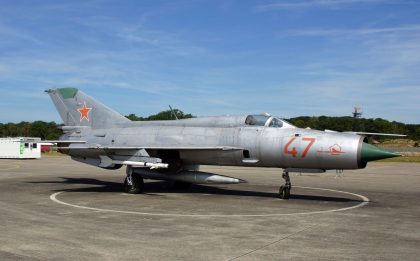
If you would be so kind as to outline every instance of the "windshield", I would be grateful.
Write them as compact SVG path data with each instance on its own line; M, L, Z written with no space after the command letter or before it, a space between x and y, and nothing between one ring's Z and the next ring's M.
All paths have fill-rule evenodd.
M283 126L283 122L279 119L275 118L273 118L270 123L269 126L270 127L281 128Z

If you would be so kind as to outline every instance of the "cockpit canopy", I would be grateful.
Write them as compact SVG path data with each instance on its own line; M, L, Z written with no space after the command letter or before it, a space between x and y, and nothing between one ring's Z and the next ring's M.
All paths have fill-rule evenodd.
M245 121L246 126L247 125L256 126L265 126L266 122L269 120L270 116L262 115L248 115Z
M261 114L259 115L249 115L247 116L245 121L245 125L254 126L264 126L269 127L280 128L284 127L291 128L296 127L284 120L272 116Z

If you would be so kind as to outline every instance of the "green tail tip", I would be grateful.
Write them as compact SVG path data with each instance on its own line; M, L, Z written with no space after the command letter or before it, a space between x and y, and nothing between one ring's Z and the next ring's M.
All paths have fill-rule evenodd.
M397 157L401 156L401 155L388 151L382 149L364 142L362 145L361 152L361 160L362 162L366 162L384 159L389 158Z

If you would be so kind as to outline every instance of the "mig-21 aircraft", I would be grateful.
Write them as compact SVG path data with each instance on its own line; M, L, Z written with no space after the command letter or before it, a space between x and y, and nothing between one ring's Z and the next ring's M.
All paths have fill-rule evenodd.
M52 99L64 123L62 127L63 134L57 142L59 151L66 153L74 160L106 169L116 169L126 166L126 177L124 183L124 192L133 194L142 193L144 189L144 179L173 181L176 186L187 188L191 184L231 184L247 182L237 178L199 171L199 165L207 165L282 168L285 182L279 189L279 198L288 199L292 188L288 172L320 173L330 170L358 169L365 168L370 161L399 156L366 143L366 136L373 133L342 132L324 131L299 128L277 117L263 114L236 116L220 116L161 121L131 121L76 88L57 88L46 91Z

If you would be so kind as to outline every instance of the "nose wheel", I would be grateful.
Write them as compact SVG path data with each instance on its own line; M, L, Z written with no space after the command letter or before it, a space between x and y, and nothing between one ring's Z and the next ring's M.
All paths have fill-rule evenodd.
M290 195L291 188L291 184L290 180L289 173L285 171L283 171L282 177L285 181L285 184L281 186L280 185L279 192L279 198L281 199L285 199L285 200L289 199Z

